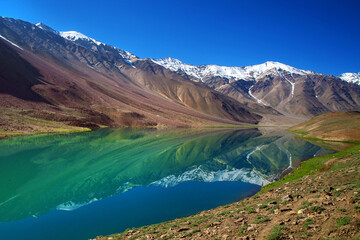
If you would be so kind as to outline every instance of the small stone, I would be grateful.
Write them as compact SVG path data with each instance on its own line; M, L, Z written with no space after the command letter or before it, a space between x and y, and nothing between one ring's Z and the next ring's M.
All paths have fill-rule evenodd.
M289 218L284 221L286 222L290 222L292 220Z
M290 215L296 215L296 211L291 211L286 214Z
M228 239L229 235L225 234L222 236L222 239Z
M292 201L293 199L294 198L290 195L285 195L287 196L282 197L282 202L288 201Z
M176 231L179 232L186 231L190 229L191 228L185 227L181 227L183 228L180 228Z
M221 222L214 222L210 224L212 225L210 226L216 226L221 224Z
M318 228L318 225L308 225L309 228Z
M234 221L234 223L240 223L244 221L245 219L242 217Z
M291 224L296 225L298 225L298 223L299 222L295 221Z
M247 231L254 231L255 229L255 228L251 226L247 228Z

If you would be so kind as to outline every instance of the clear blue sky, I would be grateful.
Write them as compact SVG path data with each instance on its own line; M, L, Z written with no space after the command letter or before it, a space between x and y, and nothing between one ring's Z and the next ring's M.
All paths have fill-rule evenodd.
M34 23L42 22L59 31L75 30L102 42L110 44L133 53L140 57L162 58L170 56L194 65L213 64L232 66L240 66L258 64L269 60L282 62L300 68L335 75L345 72L360 72L360 0L311 0L197 0L120 0L116 1L102 0L64 0L60 1L40 0L2 0L0 4L0 15L20 19Z

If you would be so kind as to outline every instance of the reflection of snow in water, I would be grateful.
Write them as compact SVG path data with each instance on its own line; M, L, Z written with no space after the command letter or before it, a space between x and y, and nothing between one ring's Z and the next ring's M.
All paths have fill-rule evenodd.
M19 195L16 195L12 197L3 202L0 203L0 207L1 206L10 201L17 197Z
M95 198L93 200L92 198L89 202L79 203L75 203L71 201L61 204L59 204L56 208L57 210L72 211L77 209L83 206L87 205L91 203L100 200Z
M168 176L156 181L151 183L150 185L165 187L172 187L182 182L191 181L209 182L226 181L238 181L250 183L262 186L271 183L259 174L254 170L247 168L238 169L234 168L228 168L223 170L213 171L206 170L201 166L195 168L185 172L178 176L172 175Z
M248 154L247 153L246 159L249 164L251 164L251 162L249 160L250 156L257 151L260 151L263 146L264 148L264 145L260 145L262 146L258 146L252 151Z

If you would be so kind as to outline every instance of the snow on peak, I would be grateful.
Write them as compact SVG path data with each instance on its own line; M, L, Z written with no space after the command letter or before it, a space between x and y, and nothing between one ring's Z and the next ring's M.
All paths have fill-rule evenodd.
M60 36L67 39L71 41L84 40L92 42L96 44L97 45L99 45L104 44L100 42L88 37L81 33L74 31L66 31L64 32L60 32Z
M314 72L297 69L288 65L283 64L278 62L269 61L262 64L242 67L232 67L213 65L207 65L195 66L184 63L177 59L171 58L169 57L156 60L152 60L156 63L164 67L173 71L182 71L191 76L199 80L209 77L221 77L230 79L230 82L242 79L248 81L254 80L263 74L273 70L281 70L287 71L293 74L303 75L312 73Z
M35 26L43 30L51 32L55 34L59 35L59 32L44 24L40 22L41 23L36 23Z
M195 66L184 63L179 60L174 58L169 57L167 58L158 59L156 60L152 59L152 61L164 67L173 71L182 71L191 76L197 79L201 80L203 77L203 75L201 71L198 66Z
M90 45L90 46L93 44L107 48L111 48L117 51L125 60L130 61L135 58L137 58L136 56L131 53L117 48L100 42L93 39L84 35L84 34L74 31L67 31L65 32L60 32L59 35L64 38L71 41L75 42L79 40L85 41L91 44ZM89 48L88 44L83 45L82 43L77 43L80 45ZM131 65L133 64L129 62L130 66Z
M340 79L347 82L352 83L354 83L360 85L360 72L358 73L344 73L339 76Z

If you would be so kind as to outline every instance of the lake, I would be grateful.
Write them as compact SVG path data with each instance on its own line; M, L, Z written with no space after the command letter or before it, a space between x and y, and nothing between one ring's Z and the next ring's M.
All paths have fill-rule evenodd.
M110 129L106 128L90 132L16 137L0 141L0 239L24 240L61 239L87 239L123 231L128 228L137 227L165 221L194 214L200 211L231 203L255 194L262 186L279 178L300 164L302 160L333 152L298 138L285 131L267 128L253 129L218 129L214 130L198 129L159 130L153 129Z

